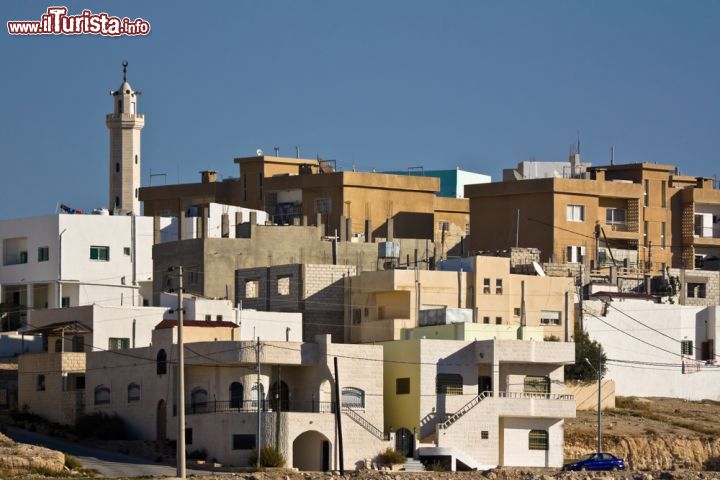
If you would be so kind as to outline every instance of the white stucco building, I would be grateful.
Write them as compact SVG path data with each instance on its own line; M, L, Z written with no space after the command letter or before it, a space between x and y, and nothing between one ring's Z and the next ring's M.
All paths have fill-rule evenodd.
M615 380L615 393L620 396L665 397L699 400L705 399L720 400L720 390L717 385L717 379L720 372L717 353L718 339L720 335L720 306L692 306L673 304L659 304L647 299L630 297L624 298L613 295L601 295L601 299L585 301L584 327L591 339L601 343L608 359L606 379Z
M244 341L252 341L258 338L262 341L302 341L302 312L287 312L261 311L233 306L231 300L221 299L211 299L184 293L183 303L184 313L184 319L191 320L215 322L226 321L232 322L238 326L238 333L236 339ZM177 294L163 292L160 296L160 305L166 308L165 318L177 320Z

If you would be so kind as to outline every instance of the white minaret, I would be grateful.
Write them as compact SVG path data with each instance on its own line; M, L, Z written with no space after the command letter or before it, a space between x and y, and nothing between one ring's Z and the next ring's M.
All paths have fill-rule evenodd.
M141 131L144 126L144 115L138 114L138 99L141 92L133 90L127 80L127 69L128 61L123 61L123 82L119 90L110 92L114 99L114 113L106 115L106 125L109 131L109 210L122 210L140 216L139 189L140 185L141 147Z

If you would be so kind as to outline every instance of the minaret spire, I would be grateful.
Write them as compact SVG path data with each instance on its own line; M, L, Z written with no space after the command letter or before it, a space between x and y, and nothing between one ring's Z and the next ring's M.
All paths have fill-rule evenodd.
M123 69L123 81L124 83L127 82L127 69L128 63L125 59L122 63Z

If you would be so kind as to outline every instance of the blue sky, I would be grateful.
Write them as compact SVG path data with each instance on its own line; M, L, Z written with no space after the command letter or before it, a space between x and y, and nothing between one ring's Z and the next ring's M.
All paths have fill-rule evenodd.
M4 26L7 20L38 19L50 4L22 0L2 3L0 140L4 183L0 191L0 219L52 213L58 201L84 210L107 204L108 136L103 117L113 106L107 91L120 86L122 59L128 59L131 86L143 92L138 109L147 116L143 137L143 184L147 186L150 172L167 174L167 183L198 181L200 169L214 168L223 176L237 176L233 157L253 155L257 148L293 156L295 145L302 145L303 156L335 159L343 169L399 169L421 165L428 169L459 167L499 177L502 169L525 159L563 160L580 130L583 159L596 164L608 163L610 144L616 145L618 162L646 161L678 164L683 174L720 175L720 63L718 59L720 2L612 1L388 1L67 2L71 14L86 8L119 16L143 17L152 24L152 33L145 38L57 37L9 37Z

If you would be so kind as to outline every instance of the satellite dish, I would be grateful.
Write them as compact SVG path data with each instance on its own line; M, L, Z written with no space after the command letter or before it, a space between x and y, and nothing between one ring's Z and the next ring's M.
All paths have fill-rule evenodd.
M264 154L263 150L261 149L257 149L256 152L257 156L263 156Z
M533 261L532 263L535 270L538 275L538 276L545 277L546 275L544 271L541 266L537 262Z

